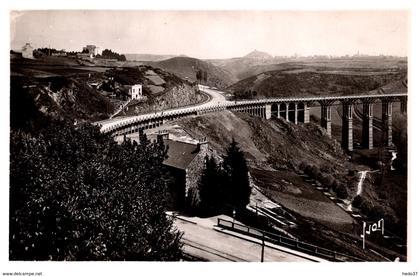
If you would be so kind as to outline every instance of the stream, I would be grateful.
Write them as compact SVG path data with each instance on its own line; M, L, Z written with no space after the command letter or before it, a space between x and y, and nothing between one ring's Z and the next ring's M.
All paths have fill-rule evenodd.
M361 174L360 179L359 177L359 181L358 183L356 196L361 194L363 187L363 183L366 177L368 171L366 170L362 171L360 171L359 174Z
M374 173L380 171L378 170L373 171L367 170L362 170L364 171L359 171L358 174L360 174L359 180L358 182L356 196L361 195L361 194L363 190L363 185L365 178L366 180L367 173ZM391 151L390 151L392 155L389 165L390 165L390 170L392 171L396 169L392 166L393 162L397 157L397 151L393 150ZM345 208L349 211L352 211L352 200L346 200L345 203L347 204L347 208Z
M356 196L361 194L363 190L363 184L365 179L368 172L375 172L377 171L362 170L364 171L359 171L358 174L360 174L359 181L357 187L357 189ZM345 208L349 211L352 211L352 200L346 200L345 202L347 206L347 208Z

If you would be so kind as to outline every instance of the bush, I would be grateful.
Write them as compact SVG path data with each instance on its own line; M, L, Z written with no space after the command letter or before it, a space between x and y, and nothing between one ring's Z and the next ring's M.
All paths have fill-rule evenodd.
M370 216L372 208L374 207L372 202L369 201L363 198L362 197L362 202L361 202L360 206L359 210L360 209L362 213L368 216Z
M328 188L333 188L334 184L334 183L336 180L332 176L328 174L324 174L322 177L322 181L321 179L322 184Z
M21 132L11 132L10 143L10 189L9 260L160 260L164 261L177 260L181 257L180 233L173 230L172 221L168 219L164 211L166 188L169 184L162 163L166 155L165 146L160 142L150 142L141 134L139 143L124 141L120 146L109 135L101 134L99 128L88 125L74 126L56 122L52 127L42 130L39 135L34 136Z
M305 170L305 173L311 177L315 179L320 179L318 178L322 175L319 168L317 167L319 166L313 165L308 165Z
M338 182L337 182L338 184L336 188L335 187L335 192L337 196L338 197L342 199L346 199L348 196L348 191L346 187L342 184Z
M306 173L307 168L309 165L306 161L302 161L299 165L298 167L299 169L300 170Z
M352 204L352 206L356 208L360 209L360 208L365 200L362 196L358 195L353 199Z

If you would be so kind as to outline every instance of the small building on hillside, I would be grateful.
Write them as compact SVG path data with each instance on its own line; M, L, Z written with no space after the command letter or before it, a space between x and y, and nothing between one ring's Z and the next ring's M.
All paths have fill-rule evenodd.
M22 48L22 57L25 58L30 59L34 59L33 53L34 49L31 45L30 43L26 43Z
M135 99L140 100L142 97L142 85L140 84L134 84L136 85L132 85L129 89L129 95L131 95L131 99L133 100Z
M168 207L173 208L177 210L181 210L197 201L198 197L197 188L199 180L200 182L202 172L205 166L205 157L210 154L207 139L203 138L194 143L192 142L178 141L169 139L169 133L166 131L160 131L157 135L157 139L162 139L165 145L168 146L168 157L163 163L168 169L174 180L174 185L168 189L170 197L168 201Z

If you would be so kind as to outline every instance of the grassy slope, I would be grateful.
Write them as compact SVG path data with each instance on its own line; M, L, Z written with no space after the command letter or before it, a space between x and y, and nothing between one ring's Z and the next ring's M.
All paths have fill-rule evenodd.
M257 91L257 95L263 97L287 97L303 95L347 95L365 93L376 89L390 82L401 80L405 78L404 74L396 73L387 73L375 75L349 75L333 73L302 71L292 73L284 71L270 71L243 80L229 87L228 90L232 91L235 95L244 96L247 90Z
M196 71L200 69L200 70L208 72L208 85L223 88L230 85L234 82L232 75L228 72L208 62L203 61L198 59L186 57L177 57L153 63L149 63L153 66L161 68L175 74L183 79L187 78L192 81L196 81Z
M338 145L332 142L318 126L312 125L305 126L289 124L281 120L264 120L257 118L252 118L245 114L234 114L228 111L215 114L207 114L203 116L180 120L177 124L181 125L185 129L194 137L206 136L212 148L221 154L233 137L239 143L251 166L256 169L252 174L263 187L271 186L275 187L284 178L296 177L295 170L302 160L332 170L340 179L340 174L346 173L351 166L346 160L345 156ZM311 187L306 186L300 182L286 190L272 190L274 196L289 208L305 216L333 224L351 224L352 220L347 214L330 201L321 196ZM286 176L280 172L269 172L265 175L259 172L272 168L284 169L291 174ZM313 211L321 207L331 213L325 216ZM269 173L273 177L268 177ZM306 201L301 200L306 197Z
M207 136L210 146L220 154L233 138L238 141L247 158L251 168L251 173L257 185L274 200L281 204L299 217L299 226L294 232L304 240L315 243L344 252L351 253L368 260L382 260L375 255L362 251L360 243L360 225L353 223L353 219L345 212L318 191L303 181L295 172L295 167L303 160L317 165L348 186L351 194L355 193L358 180L358 176L348 177L348 170L355 169L354 164L349 163L339 146L326 136L322 129L315 124L303 125L296 125L287 123L283 120L264 120L239 113L224 112L212 113L197 117L186 118L173 123L179 125L194 137ZM381 248L372 244L371 246L377 251L392 257L394 252L387 250L387 246ZM399 188L394 187L392 191L404 195Z

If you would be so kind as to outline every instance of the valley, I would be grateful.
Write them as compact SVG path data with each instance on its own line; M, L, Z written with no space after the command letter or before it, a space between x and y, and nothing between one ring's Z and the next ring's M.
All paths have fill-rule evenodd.
M39 128L48 127L49 120L62 120L78 126L85 122L104 126L107 122L117 125L122 121L155 116L167 112L197 107L208 108L205 112L170 118L146 127L134 125L127 133L113 132L112 136L120 145L127 139L139 142L139 128L153 141L164 132L172 140L181 143L196 143L204 138L210 154L220 163L232 139L237 142L247 161L252 192L246 209L238 212L237 218L228 210L218 215L264 230L293 236L301 241L317 245L350 256L347 260L388 261L398 258L405 262L407 254L407 114L401 111L399 102L390 103L393 109L392 133L393 147L387 147L383 144L381 123L382 107L380 102L373 103L373 115L375 122L373 129L373 149L367 150L361 148L363 112L360 105L355 104L353 123L354 150L350 151L342 148L343 109L341 104L333 104L331 118L331 138L320 124L322 117L320 105L316 103L310 104L309 121L294 123L282 117L253 114L245 111L223 108L224 104L252 100L313 96L379 95L407 93L407 62L398 58L297 59L274 57L255 50L245 57L222 60L202 60L180 56L132 56L137 60L119 61L82 61L78 59L49 57L31 61L11 56L11 131L23 130L34 133ZM360 231L362 221L372 222L385 217L388 238L376 236L366 242L371 251L361 249ZM361 194L357 194L360 171L380 171L366 175ZM142 97L133 98L131 88L136 85L142 85ZM197 217L189 209L172 210L183 216ZM390 148L397 152L397 159L391 164ZM357 195L363 203L354 204ZM178 222L180 228L190 228ZM353 201L352 212L348 209ZM192 152L184 151L185 156ZM393 164L397 169L391 170Z

